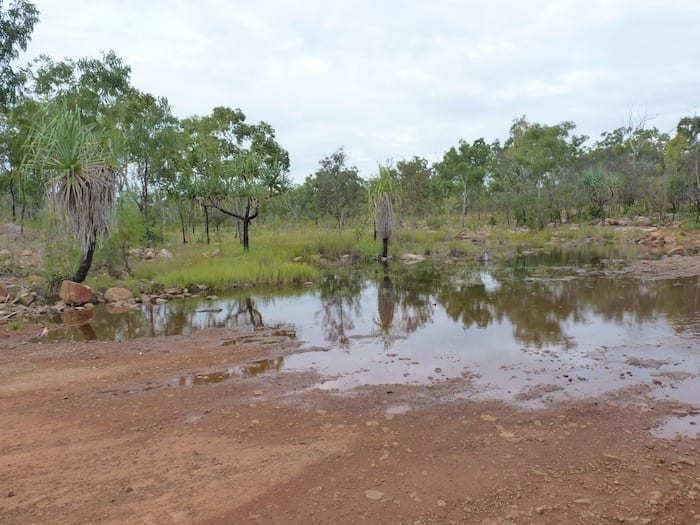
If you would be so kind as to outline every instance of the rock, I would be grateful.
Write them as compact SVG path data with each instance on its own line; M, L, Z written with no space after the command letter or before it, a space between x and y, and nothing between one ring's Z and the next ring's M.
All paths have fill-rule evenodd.
M19 300L17 301L24 306L28 306L32 304L36 298L36 294L33 292L27 292L20 294L17 299Z
M640 216L636 218L635 222L635 226L642 227L646 227L651 226L652 222L650 218L642 216Z
M111 302L126 301L133 298L133 293L129 290L125 288L121 287L111 287L104 292L104 297L107 302Z
M162 258L168 259L172 259L174 257L173 253L168 250L165 247L158 252L157 257Z
M410 253L406 253L400 256L400 260L408 264L410 264L424 261L425 260L425 256L417 254Z
M384 493L380 491L372 489L369 489L365 491L365 496L369 499L375 501L382 499L384 497Z
M671 257L674 256L687 256L688 254L687 250L684 247L680 246L669 250L666 253L666 255Z
M81 305L91 301L93 294L93 289L86 285L67 280L62 282L59 292L60 299L67 305Z
M168 303L168 299L161 297L157 297L155 300L155 304L161 305L164 304Z

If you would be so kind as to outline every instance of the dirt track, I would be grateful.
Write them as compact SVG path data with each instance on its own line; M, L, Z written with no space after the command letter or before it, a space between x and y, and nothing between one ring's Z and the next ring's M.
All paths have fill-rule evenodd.
M604 398L557 405L543 410L521 411L500 403L456 400L449 395L470 389L466 378L423 387L386 386L367 388L346 397L312 389L316 379L311 373L245 373L255 362L297 351L294 344L265 333L206 331L192 336L137 340L129 343L32 343L40 328L26 325L19 333L3 325L0 358L0 522L5 523L492 523L700 523L700 439L655 439L648 429L667 416L681 416L690 408L651 399L643 383ZM239 370L241 376L218 382L216 375L194 377L192 372L222 370ZM244 334L247 342L233 346L224 343Z

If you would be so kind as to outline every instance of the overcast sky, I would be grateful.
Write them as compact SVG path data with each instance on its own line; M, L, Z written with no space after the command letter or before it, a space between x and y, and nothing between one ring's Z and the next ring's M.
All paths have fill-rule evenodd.
M344 146L349 164L357 166L365 179L375 174L378 163L420 156L433 162L458 141L505 139L513 119L524 114L532 123L553 124L569 119L577 124L576 132L598 139L601 133L624 125L630 117L653 116L649 124L669 133L681 117L700 113L700 0L473 0L355 0L252 1L230 0L34 0L41 14L25 59L45 54L55 59L98 57L101 51L114 50L132 69L132 84L139 89L168 99L176 116L206 115L216 106L240 107L251 122L266 121L276 130L279 143L290 152L292 176L298 183L318 169L318 161Z

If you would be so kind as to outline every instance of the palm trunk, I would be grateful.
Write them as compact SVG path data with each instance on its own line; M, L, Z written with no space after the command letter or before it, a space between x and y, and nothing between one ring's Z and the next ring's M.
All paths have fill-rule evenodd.
M77 283L81 283L86 279L87 274L91 267L96 244L95 241L92 241L89 246L85 256L81 262L75 274L71 280Z

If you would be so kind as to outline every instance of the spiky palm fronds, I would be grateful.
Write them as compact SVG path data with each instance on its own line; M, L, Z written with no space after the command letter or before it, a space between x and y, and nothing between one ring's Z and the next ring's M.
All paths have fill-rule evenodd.
M38 116L25 145L22 172L27 173L31 171L40 173L46 184L47 194L60 217L66 220L76 240L84 252L94 245L96 239L107 232L111 223L116 184L115 172L111 167L113 158L108 137L82 121L80 110L62 105L50 105Z

